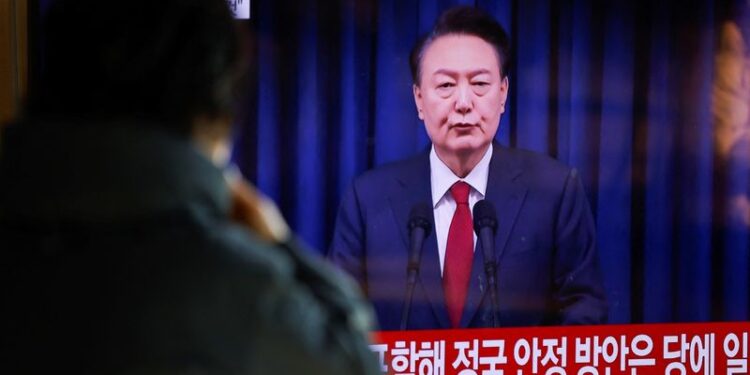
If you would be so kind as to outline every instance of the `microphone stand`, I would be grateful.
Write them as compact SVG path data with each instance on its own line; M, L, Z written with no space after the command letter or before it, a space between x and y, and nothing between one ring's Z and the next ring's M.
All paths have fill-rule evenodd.
M406 326L408 321L409 314L411 306L412 298L418 272L418 267L412 267L410 264L407 270L407 284L406 291L405 304L402 313L401 323L400 326L400 330L406 330Z
M405 301L401 319L400 330L406 330L408 320L411 307L413 293L419 271L422 246L424 240L431 230L432 206L425 204L417 204L412 208L408 225L410 237L410 249L407 267L407 280Z
M496 277L497 265L495 260L494 247L494 239L497 228L497 222L495 210L492 204L486 200L481 200L474 205L474 222L475 230L482 245L484 260L484 266L487 280L489 296L491 301L492 315L492 326L495 328L499 327L499 320L498 316L499 310L499 306L497 292L497 282Z

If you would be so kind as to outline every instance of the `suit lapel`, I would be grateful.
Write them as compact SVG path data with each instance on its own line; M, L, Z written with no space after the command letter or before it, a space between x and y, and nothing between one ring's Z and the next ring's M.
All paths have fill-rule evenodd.
M499 265L520 210L526 197L528 188L522 181L522 166L517 162L517 158L512 157L506 148L495 144L490 168L486 198L495 205L498 221L498 227L495 239L495 260Z
M420 279L433 311L442 328L452 328L448 316L443 289L436 235L435 236L434 229L426 240L424 251L421 260L421 264Z
M388 197L404 246L404 258L408 258L409 244L408 222L410 210L416 204L422 202L432 206L429 158L429 152L421 154L408 165L397 178L400 187ZM433 227L423 246L419 275L419 281L422 285L434 313L439 323L442 328L450 328L442 285L436 235ZM431 214L430 220L434 227L434 219Z
M474 250L471 274L468 287L466 301L464 309L459 327L466 328L472 320L477 312L486 291L486 278L484 268L484 259L481 244L478 237L477 239L477 243Z
M499 265L519 211L525 198L527 189L519 177L522 172L521 166L514 163L515 158L508 157L506 149L493 142L493 153L490 164L487 188L485 198L493 204L496 210L498 221L498 229L495 239L495 261ZM467 294L467 300L462 317L460 327L467 327L474 317L486 293L487 288L484 267L484 259L481 244L477 237L472 266L472 271ZM498 295L498 299L502 300L502 295Z

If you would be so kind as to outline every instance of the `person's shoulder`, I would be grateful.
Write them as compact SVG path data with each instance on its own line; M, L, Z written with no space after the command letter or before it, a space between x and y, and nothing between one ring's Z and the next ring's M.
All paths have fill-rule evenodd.
M208 246L219 255L220 273L214 273L215 279L230 290L237 290L241 292L238 297L244 296L247 319L253 320L254 334L257 342L262 343L255 352L260 363L254 363L255 369L263 373L371 373L377 368L367 346L367 331L371 328L372 318L370 310L355 289L354 283L332 267L307 253L303 245L292 241L287 244L270 243L255 236L253 232L229 222L217 222L207 227L201 246ZM293 354L300 363L283 359L283 349Z
M511 166L519 171L527 178L556 179L567 179L569 175L577 173L575 169L560 161L548 155L541 153L524 149L514 148L509 148L497 145L493 151L498 153L498 158L503 164Z
M355 178L350 185L349 192L366 201L373 199L374 196L374 202L381 202L381 197L393 194L399 194L404 186L408 186L419 180L426 178L429 184L430 167L429 162L429 153L424 151L408 158L385 163L367 171Z
M347 299L352 303L359 303L360 296L355 283L342 273L319 257L293 235L283 243L270 243L258 237L250 230L230 222L216 224L207 229L205 238L201 245L210 251L218 254L220 264L227 267L227 273L236 272L254 277L263 277L267 282L256 287L271 289L275 287L310 290L311 288L330 289L331 297Z
M400 177L405 176L425 168L429 168L429 157L427 153L423 152L405 159L388 162L367 171L355 178L355 184L362 184L371 185L375 183L381 184Z
M275 278L280 277L284 278L291 277L293 270L293 265L290 259L277 249L275 244L270 243L258 237L242 226L226 221L219 221L205 224L200 233L201 240L195 243L213 252L220 262L232 268L239 267L261 277Z
M498 152L497 157L493 156L493 160L497 162L492 168L496 172L511 173L512 177L534 191L542 192L546 195L559 196L570 186L575 186L580 178L578 170L548 155L529 150L501 147L494 150Z

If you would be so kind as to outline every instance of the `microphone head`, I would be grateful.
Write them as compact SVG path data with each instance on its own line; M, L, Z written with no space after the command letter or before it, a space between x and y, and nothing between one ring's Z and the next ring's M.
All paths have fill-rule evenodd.
M474 205L473 214L474 230L478 233L481 228L488 227L492 229L493 235L496 233L498 225L496 213L494 206L490 201L485 199L479 201Z
M425 233L425 237L429 235L432 227L431 222L432 212L432 208L429 204L422 202L423 203L418 203L413 206L410 212L408 224L408 228L410 233L412 232L414 228L419 227L423 229Z

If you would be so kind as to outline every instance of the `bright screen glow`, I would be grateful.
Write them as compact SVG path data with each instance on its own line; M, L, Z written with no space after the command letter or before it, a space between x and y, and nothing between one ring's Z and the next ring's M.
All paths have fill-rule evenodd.
M236 19L250 19L250 0L227 0L229 7L233 14Z

